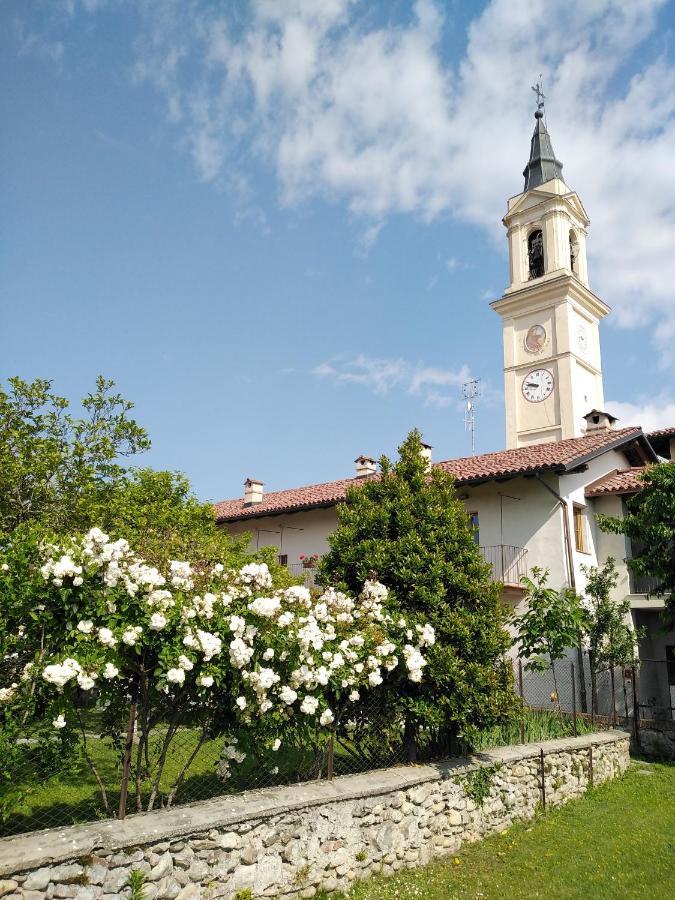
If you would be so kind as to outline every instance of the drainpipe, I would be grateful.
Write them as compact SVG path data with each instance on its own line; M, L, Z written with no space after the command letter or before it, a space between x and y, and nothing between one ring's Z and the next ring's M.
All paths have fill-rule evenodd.
M557 501L561 510L563 523L563 530L569 586L576 591L576 582L574 568L574 561L567 504L561 495L545 482L539 474L535 472L535 478ZM583 711L588 712L588 704L586 690L582 648L577 645L577 662L579 673L580 699Z

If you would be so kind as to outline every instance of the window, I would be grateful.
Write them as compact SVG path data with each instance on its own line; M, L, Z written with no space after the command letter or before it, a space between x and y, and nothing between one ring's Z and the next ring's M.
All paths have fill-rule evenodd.
M539 229L532 232L528 238L528 253L529 279L534 279L544 275L544 259L543 232Z
M580 552L587 552L586 541L586 524L584 507L578 506L573 506L573 513L575 541L576 550Z
M471 527L473 531L474 541L477 546L479 543L479 517L477 511L473 511L468 513L469 521Z
M287 554L279 554L278 557L278 563L282 566L287 566L288 564L288 558Z
M575 232L570 229L569 236L570 268L573 273L578 274L577 262L579 253L579 246Z

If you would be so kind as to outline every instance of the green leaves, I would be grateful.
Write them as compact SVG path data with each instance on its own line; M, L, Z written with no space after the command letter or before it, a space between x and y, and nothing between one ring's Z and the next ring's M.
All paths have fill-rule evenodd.
M527 661L526 668L543 672L565 656L567 649L578 645L580 629L583 621L583 613L579 598L572 589L558 591L548 586L548 571L533 566L532 577L524 576L520 579L526 590L524 599L526 610L515 620L519 644L518 655Z
M664 595L666 600L665 616L667 625L675 625L675 462L666 462L648 467L641 476L644 484L640 492L627 501L627 510L622 518L599 516L598 521L603 530L628 536L632 544L632 558L628 559L629 568L637 574L655 578L658 583L652 593Z
M437 467L428 472L419 432L413 430L399 449L399 458L395 463L384 457L380 461L380 476L350 489L345 502L338 507L338 528L329 539L331 549L321 562L322 579L354 592L372 571L390 589L406 616L432 623L438 640L428 653L429 665L422 685L400 684L389 701L392 716L400 709L417 724L448 733L469 735L471 731L503 720L513 702L510 668L502 666L502 658L509 644L499 586L491 581L489 566L482 559L463 504L457 498L452 476Z

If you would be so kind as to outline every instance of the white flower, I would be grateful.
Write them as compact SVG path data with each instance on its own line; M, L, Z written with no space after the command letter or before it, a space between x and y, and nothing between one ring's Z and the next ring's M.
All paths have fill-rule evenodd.
M311 715L315 713L318 706L318 700L314 697L310 695L306 695L303 700L300 707L301 711L307 715Z
M122 641L125 645L132 646L136 644L143 629L139 625L134 627L130 627L125 630L122 635Z
M95 680L96 676L85 673L80 673L77 677L77 682L79 687L83 690L91 690L95 685Z
M115 638L111 629L104 627L98 628L98 641L104 646L114 647L117 643L117 639Z
M191 577L192 571L190 564L188 562L172 560L170 563L171 581L172 585L177 588L183 588L188 590L192 588L193 584Z
M97 527L93 527L85 536L85 541L90 542L104 544L108 543L110 537Z
M222 643L221 638L217 635L212 633L197 629L196 636L204 656L204 661L209 661L212 657L220 654L222 647Z
M9 566L6 562L1 564L3 565L0 567L2 571L7 571L9 570Z
M267 648L262 655L263 659L266 661L268 661L274 658L275 653L274 649L271 648Z
M53 684L61 691L65 684L77 675L81 670L81 666L74 659L66 659L60 664L51 664L45 667L42 677L47 682Z
M275 597L259 597L248 604L248 609L255 614L262 617L271 618L281 609L281 603L279 599Z
M160 613L153 613L150 619L149 626L151 630L160 631L164 629L167 623L166 618Z
M115 665L110 662L107 662L104 667L103 672L103 677L108 680L111 680L116 677L119 673L119 669Z
M63 714L59 714L52 722L53 727L56 729L61 729L66 726L66 722L65 718Z
M189 671L193 669L194 664L189 658L184 655L180 655L178 659L178 663L179 667L185 671Z
M272 578L266 563L261 564L251 563L242 567L239 572L239 581L243 584L247 584L262 589L267 588L272 586Z
M352 702L356 702L360 699L360 695L358 690L355 689L350 692L349 696L349 700Z
M92 620L80 620L77 626L77 630L84 634L89 634L92 632L94 625Z
M201 675L198 680L198 683L203 687L211 687L214 682L213 676L209 675Z
M289 706L293 704L297 698L297 692L287 685L286 685L281 688L279 694L280 698L285 704Z
M270 770L270 774L274 775L278 774L279 770L279 768L277 765Z
M274 742L272 748L274 752L278 751L280 747L282 742L281 739L277 738Z
M277 622L278 626L284 628L289 626L293 621L295 617L293 613L288 610L280 615Z
M6 688L0 688L0 702L6 702L11 699L14 694L16 690L17 685L13 683L10 687Z
M246 665L253 655L253 648L249 647L240 637L236 637L229 645L229 650L230 660L236 668L241 669Z
M239 696L235 701L237 706L242 710L246 709L247 703L245 697L241 696Z
M436 640L434 628L428 623L421 627L416 625L416 628L419 633L419 640L420 646L433 646Z
M326 709L321 715L319 720L321 725L324 726L331 724L334 720L334 714L330 709Z
M167 682L177 684L183 684L185 680L185 671L181 668L172 668L167 671L166 678Z
M380 669L369 672L368 679L370 685L374 687L382 684L383 680L379 670Z

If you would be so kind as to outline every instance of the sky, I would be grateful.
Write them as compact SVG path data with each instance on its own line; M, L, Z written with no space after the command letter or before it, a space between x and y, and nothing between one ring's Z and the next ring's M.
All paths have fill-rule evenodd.
M116 380L154 444L139 463L186 472L200 498L216 500L241 495L245 477L260 478L270 490L350 476L356 455L392 454L410 428L419 427L438 460L471 453L464 422L462 384L470 378L482 379L475 424L478 453L504 446L501 322L489 305L507 286L506 239L501 221L508 197L521 192L536 102L530 87L542 74L549 130L568 185L577 190L592 221L587 242L591 288L613 308L601 331L606 404L623 422L651 428L675 423L675 3L662 0L571 0L474 2L303 0L0 0L0 191L0 377L51 378L56 392L75 400L91 390L98 372Z

